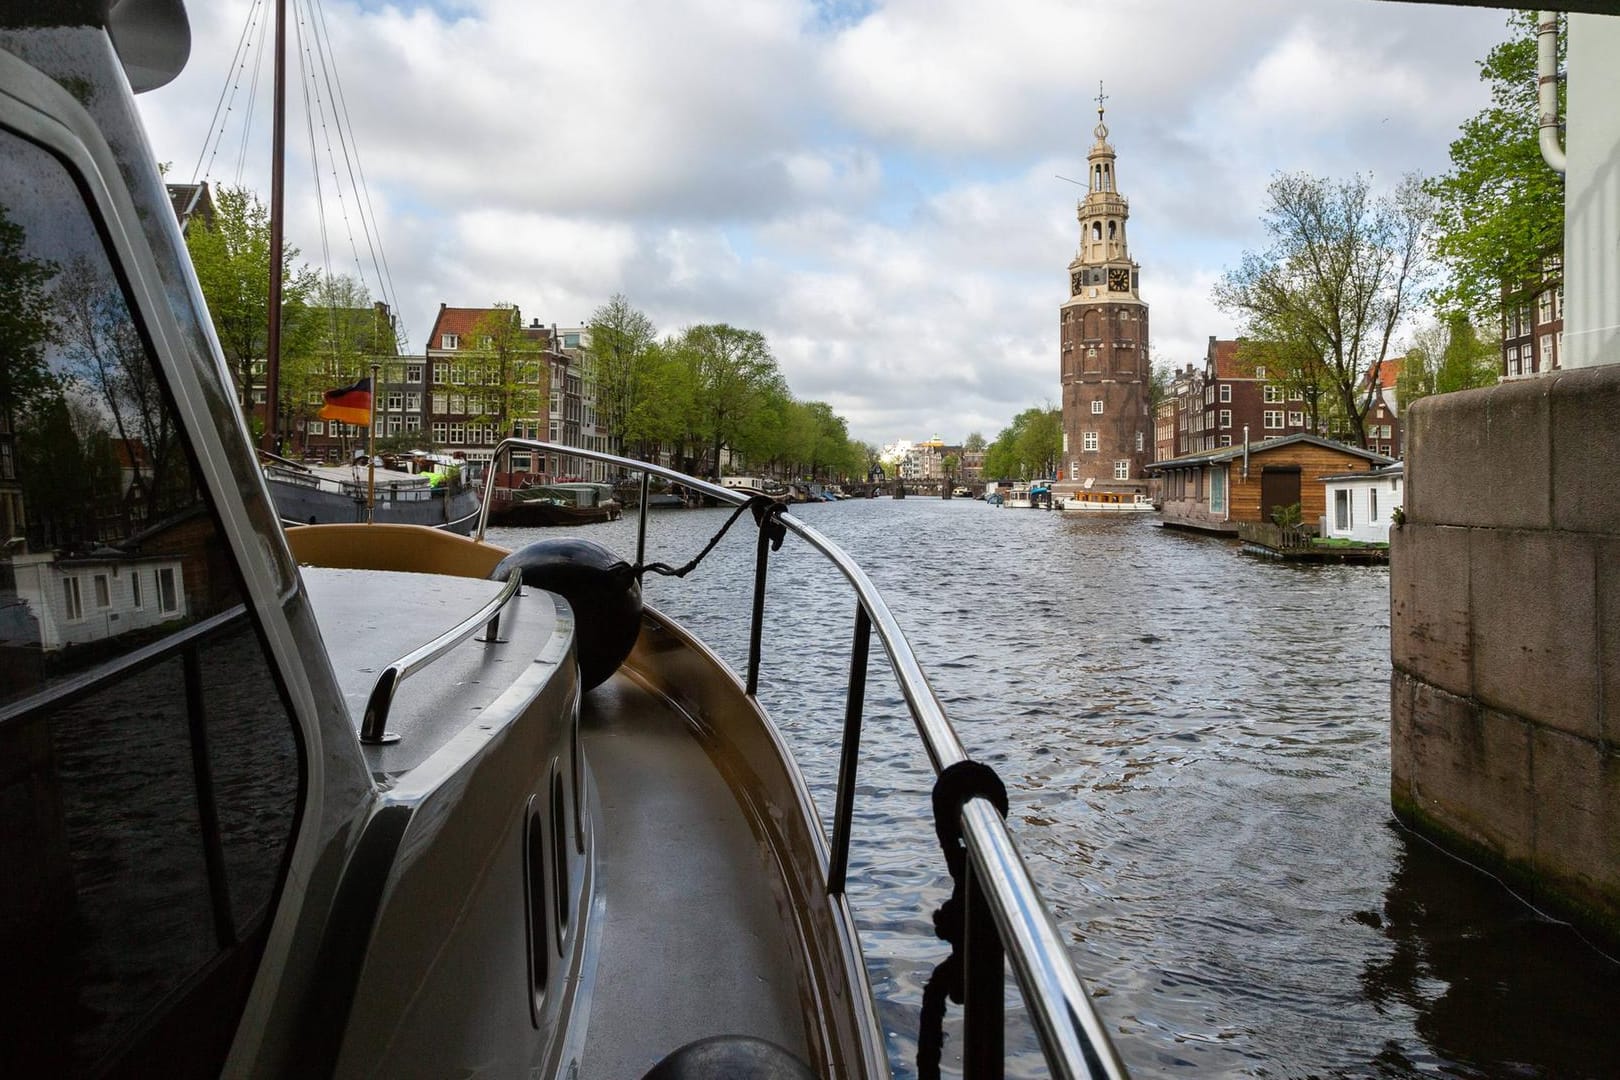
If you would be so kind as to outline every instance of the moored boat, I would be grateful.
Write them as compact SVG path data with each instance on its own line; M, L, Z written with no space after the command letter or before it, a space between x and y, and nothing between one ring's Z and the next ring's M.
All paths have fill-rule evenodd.
M643 558L547 577L547 547L517 551L423 526L356 522L284 529L245 429L129 89L161 84L183 64L189 38L178 4L134 4L81 4L0 21L0 236L16 269L11 303L36 334L11 356L0 408L7 451L20 439L32 462L70 361L43 344L71 284L98 304L97 344L117 343L124 376L156 392L107 398L106 411L79 424L141 419L153 433L140 513L68 527L75 505L40 474L7 479L1 508L23 528L4 558L56 576L7 618L0 706L10 887L0 892L0 931L12 1004L0 1013L0 1070L9 1075L632 1077L702 1058L715 1075L889 1076L890 1068L845 884L855 806L868 650L877 636L938 780L933 796L952 901L943 908L937 1002L966 999L961 1044L970 1072L1000 1073L1005 968L1012 968L1053 1076L1121 1076L1124 1072L1005 824L1006 793L989 767L970 761L885 601L850 556L773 502L609 455L514 439L503 444L652 473L753 512L757 556L749 665L739 678L690 630L638 602ZM787 534L831 561L852 590L855 610L840 775L829 837L794 759L758 700L770 554ZM126 633L115 607L159 613ZM944 1034L938 1012L921 1024L936 1056ZM114 42L134 43L135 57L120 65Z
M478 489L455 472L412 473L375 465L369 471L363 463L348 467L293 462L261 451L265 476L279 517L288 525L351 523L371 520L380 523L426 525L466 535L476 526L480 504Z
M1057 505L1062 512L1078 514L1091 513L1115 514L1120 513L1147 513L1156 512L1158 508L1147 494L1139 490L1080 489L1061 494L1057 497Z
M490 524L514 526L551 526L596 524L617 520L621 513L621 505L614 496L612 485L590 482L565 482L537 485L520 489L492 488L489 517Z

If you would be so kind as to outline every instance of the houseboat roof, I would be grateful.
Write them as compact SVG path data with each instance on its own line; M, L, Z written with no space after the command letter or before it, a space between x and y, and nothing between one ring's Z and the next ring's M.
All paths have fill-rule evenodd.
M1395 459L1375 452L1307 433L1297 433L1256 443L1242 444L1151 463L1146 466L1146 471L1160 471L1168 469L1190 467L1227 461L1243 456L1246 451L1250 456L1273 451L1297 444L1306 444L1339 451L1362 458L1381 467L1394 463Z
M1402 476L1404 472L1404 462L1398 461L1393 464L1366 471L1325 476L1321 478L1323 483L1330 482L1373 480Z

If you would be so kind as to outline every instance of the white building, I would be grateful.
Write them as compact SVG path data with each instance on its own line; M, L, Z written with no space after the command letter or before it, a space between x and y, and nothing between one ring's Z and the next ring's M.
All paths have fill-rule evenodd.
M1404 463L1397 463L1375 470L1324 477L1327 511L1320 530L1321 537L1371 542L1388 543L1389 529L1396 512L1404 507Z
M29 617L38 624L37 636L29 636L48 652L68 646L105 639L186 616L187 607L181 558L173 556L131 558L123 555L89 556L58 560L49 554L15 556L10 562L17 600L26 605Z

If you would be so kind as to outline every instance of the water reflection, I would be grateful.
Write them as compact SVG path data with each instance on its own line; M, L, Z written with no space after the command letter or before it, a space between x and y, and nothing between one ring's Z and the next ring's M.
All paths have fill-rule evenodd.
M795 511L854 554L890 602L971 754L995 765L1009 788L1014 835L1131 1070L1136 1076L1620 1076L1596 1018L1620 1013L1620 969L1531 916L1496 885L1451 860L1419 852L1388 825L1388 572L1376 567L1293 568L1245 558L1224 542L1163 531L1150 521L1071 519L968 502L910 498L808 506ZM927 921L951 888L928 819L931 773L881 656L873 657L849 886L896 1075L912 1076L922 983L946 952ZM852 605L842 581L791 539L774 561L765 632L762 697L797 754L824 817L831 807ZM692 579L649 585L648 601L682 619L742 671L752 542L730 536ZM720 524L719 510L653 515L649 557L684 562ZM1013 1022L1011 1076L1044 1076L1031 1033ZM633 554L634 520L577 531ZM960 1050L959 1030L947 1024L946 1071ZM513 544L557 531L507 534Z

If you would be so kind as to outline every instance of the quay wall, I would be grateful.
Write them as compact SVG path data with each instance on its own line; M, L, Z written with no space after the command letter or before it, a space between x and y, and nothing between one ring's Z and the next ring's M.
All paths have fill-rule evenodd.
M1620 943L1620 505L1620 364L1579 370L1420 400L1409 409L1405 522L1391 531L1391 797L1396 816L1413 828L1507 879L1534 903L1572 919L1612 946Z

